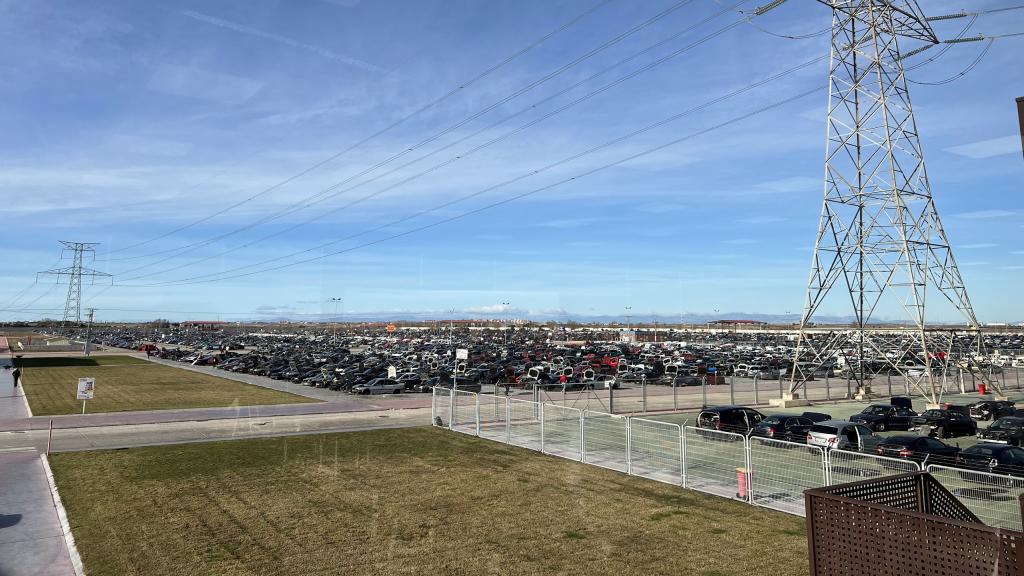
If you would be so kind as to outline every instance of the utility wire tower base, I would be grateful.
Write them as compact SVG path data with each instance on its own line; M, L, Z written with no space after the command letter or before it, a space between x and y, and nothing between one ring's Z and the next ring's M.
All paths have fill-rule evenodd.
M57 283L60 284L61 277L68 277L68 290L61 327L61 332L66 331L71 323L77 325L81 323L81 303L82 281L83 276L91 278L94 283L96 277L108 278L112 275L88 268L83 265L86 253L94 257L96 243L89 243L61 241L64 248L62 252L72 252L72 264L68 267L44 271L39 273L57 276Z
M836 362L843 363L860 390L865 391L872 373L902 374L908 385L936 405L948 380L957 377L963 369L976 371L980 348L979 325L933 201L904 71L899 43L939 42L915 0L818 0L832 8L833 18L824 200L790 388L793 396L821 367ZM852 313L854 324L840 330L814 329L814 316L831 293ZM926 303L935 304L936 298L958 312L967 327L959 331L931 329L927 323ZM903 326L881 326L876 319L883 315L901 318Z

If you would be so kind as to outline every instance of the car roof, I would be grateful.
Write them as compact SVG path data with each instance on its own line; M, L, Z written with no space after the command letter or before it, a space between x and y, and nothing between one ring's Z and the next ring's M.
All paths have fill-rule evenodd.
M1024 423L1024 417L1012 416L1005 416L997 419L997 421L1008 421L1016 423Z
M1007 444L995 443L982 442L964 449L964 451L969 451L973 449L979 448L983 448L995 452L1000 452L1009 449L1016 448Z
M917 440L925 436L909 435L895 435L887 437L883 440L881 444L908 444Z
M855 425L855 423L849 421L839 420L825 420L827 421L816 422L814 426L825 426L842 427L848 425Z

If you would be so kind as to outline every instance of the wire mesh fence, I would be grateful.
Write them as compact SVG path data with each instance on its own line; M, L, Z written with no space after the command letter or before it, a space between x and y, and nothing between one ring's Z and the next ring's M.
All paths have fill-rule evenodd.
M748 468L745 437L734 433L690 427L685 427L683 432L684 444L684 487L721 496L748 499L745 487L737 482Z
M980 471L968 470L937 465L929 465L927 471L976 515L984 523L991 526L1016 530L1023 530L1021 512L1018 502L1024 491L1024 479Z
M683 485L683 452L682 427L676 424L632 417L629 421L629 470L631 474L667 483L678 485Z
M507 443L529 449L540 451L542 447L541 420L541 404L526 400L508 399Z
M432 424L436 426L447 427L451 426L452 399L449 389L438 387L434 387L432 391Z
M748 480L752 503L758 505L799 515L804 515L804 490L824 486L826 482L823 450L819 447L765 438L751 437L749 441L749 458Z
M920 467L915 461L878 456L864 453L835 449L828 451L826 459L827 484L842 484L885 476L919 471Z
M583 411L583 462L623 472L629 472L629 420L625 417L604 413Z
M477 434L477 417L476 412L478 395L470 392L458 390L452 391L453 405L451 420L452 424L450 429L469 434Z
M805 515L804 490L918 471L922 468L916 461L843 450L834 450L716 430L691 427L668 422L577 409L570 406L435 388L431 412L434 425L481 437L639 476L794 514ZM932 464L927 470L987 525L1021 530L1021 516L1018 501L1024 491L1024 479Z
M486 395L480 394L478 398L479 406L479 436L506 443L508 439L508 399L502 396Z
M542 451L549 454L575 460L582 460L582 425L581 410L551 404L541 405L542 425Z

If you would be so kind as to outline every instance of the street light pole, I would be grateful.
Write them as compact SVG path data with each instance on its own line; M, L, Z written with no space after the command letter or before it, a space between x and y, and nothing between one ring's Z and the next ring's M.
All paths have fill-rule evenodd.
M338 322L339 324L338 315L338 309L339 305L343 302L343 298L333 297L328 301L333 302L335 307L334 314L334 324L333 335L332 339L336 342L337 340Z
M503 310L505 313L505 320L504 324L505 324L503 332L503 342L505 347L507 348L507 341L508 319L509 310L510 302L502 302Z

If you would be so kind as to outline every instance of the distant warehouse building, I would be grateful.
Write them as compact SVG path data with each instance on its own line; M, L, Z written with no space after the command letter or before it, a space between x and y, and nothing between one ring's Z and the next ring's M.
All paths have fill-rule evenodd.
M713 329L725 329L729 330L748 329L757 329L766 327L768 323L763 321L749 320L715 320L707 323L707 327Z

